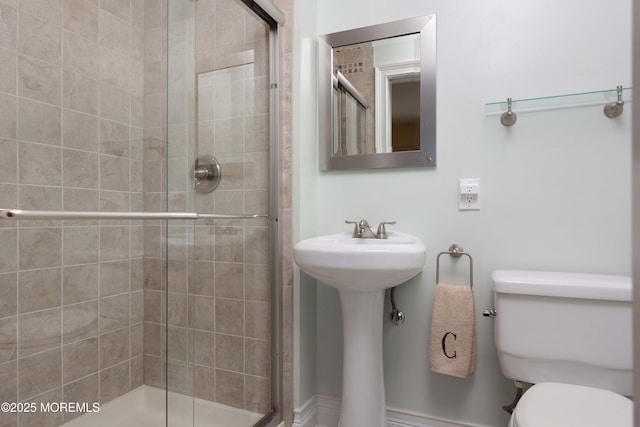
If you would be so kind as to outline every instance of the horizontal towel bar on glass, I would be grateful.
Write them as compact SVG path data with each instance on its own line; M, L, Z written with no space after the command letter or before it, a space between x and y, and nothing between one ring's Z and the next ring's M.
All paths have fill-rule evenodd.
M189 220L208 219L251 219L268 218L267 214L205 214L185 212L109 212L87 211L57 211L35 210L5 209L0 209L0 219L27 220L174 220L185 219Z

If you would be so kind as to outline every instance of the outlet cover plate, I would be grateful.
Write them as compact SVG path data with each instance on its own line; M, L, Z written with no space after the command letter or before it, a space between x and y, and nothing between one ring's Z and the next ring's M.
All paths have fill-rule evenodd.
M471 178L469 179L459 179L458 192L459 210L480 210L479 189L480 185L479 178Z

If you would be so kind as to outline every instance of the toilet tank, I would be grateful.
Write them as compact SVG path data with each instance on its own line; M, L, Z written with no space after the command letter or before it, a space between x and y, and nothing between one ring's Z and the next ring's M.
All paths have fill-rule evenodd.
M512 379L532 383L550 381L595 387L609 390L628 396L632 396L632 287L630 277L623 276L533 271L499 270L493 272L495 307L495 342L501 368L505 376Z

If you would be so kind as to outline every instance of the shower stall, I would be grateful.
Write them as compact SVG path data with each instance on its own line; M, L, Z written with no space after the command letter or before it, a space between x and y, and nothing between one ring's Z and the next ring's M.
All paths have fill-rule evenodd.
M276 426L282 419L280 249L278 245L279 181L279 34L285 15L267 0L19 0L0 3L0 394L2 426L129 426L150 425L216 427Z

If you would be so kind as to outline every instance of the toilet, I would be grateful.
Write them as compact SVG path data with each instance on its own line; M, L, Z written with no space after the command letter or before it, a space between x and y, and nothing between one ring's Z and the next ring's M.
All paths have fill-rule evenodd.
M534 271L498 270L493 272L495 310L491 313L495 319L495 343L502 372L506 377L519 382L533 384L516 404L508 427L633 427L633 402L626 396L632 396L632 286L630 277L622 276Z

